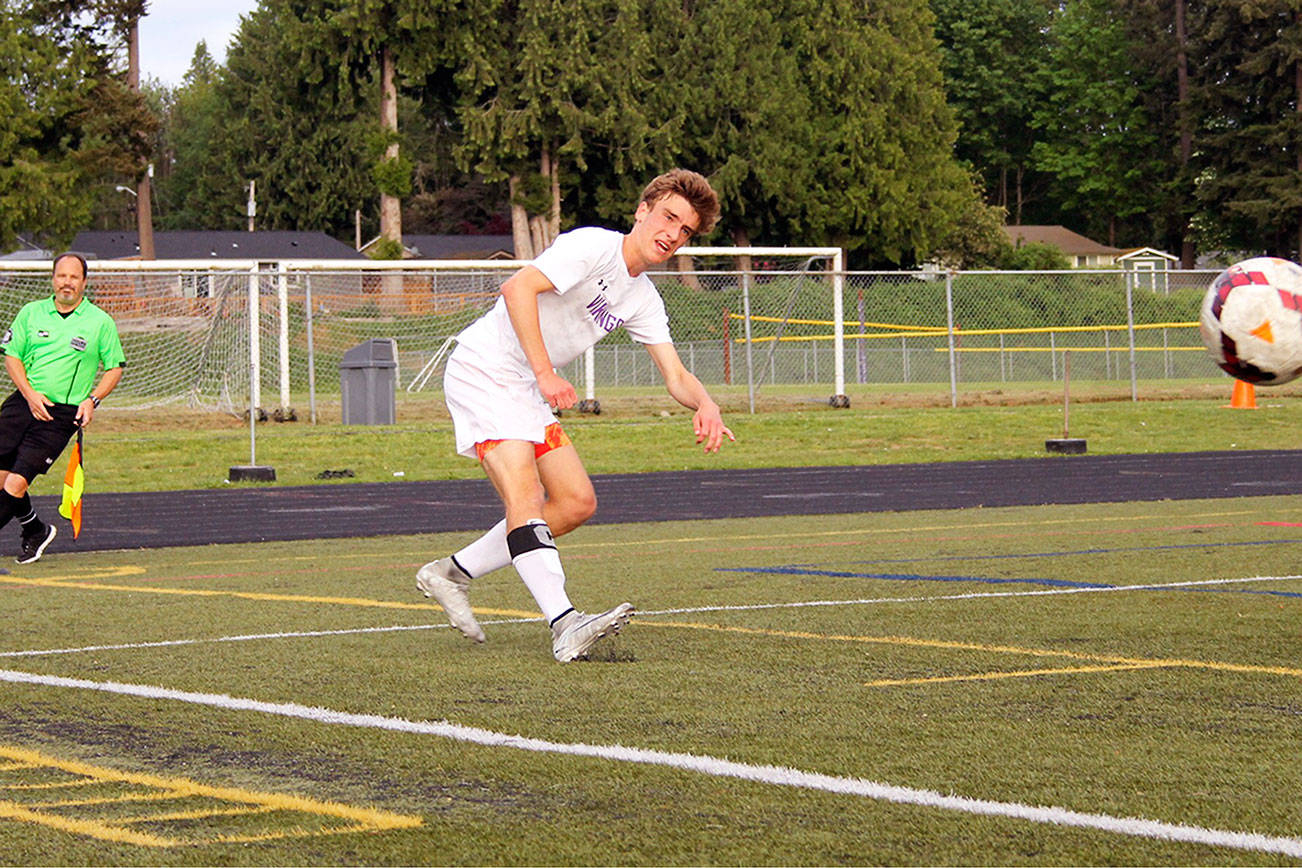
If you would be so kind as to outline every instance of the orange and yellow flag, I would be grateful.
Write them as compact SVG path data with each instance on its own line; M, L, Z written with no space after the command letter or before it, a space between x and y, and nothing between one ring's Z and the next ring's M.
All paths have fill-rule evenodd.
M82 448L80 432L70 457L64 479L62 499L58 512L63 517L71 522L75 540L79 535L82 522L82 497L84 486L84 475L82 465Z

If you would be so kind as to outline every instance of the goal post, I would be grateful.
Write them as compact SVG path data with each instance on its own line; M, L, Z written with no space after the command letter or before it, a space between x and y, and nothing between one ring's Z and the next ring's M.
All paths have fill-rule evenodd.
M713 258L729 264L739 277L741 316L744 334L740 339L746 350L749 410L754 413L756 395L767 374L756 368L754 350L758 341L767 342L768 350L764 359L770 384L775 384L778 377L774 356L790 325L803 318L792 314L803 312L809 315L800 325L815 325L832 334L805 336L812 341L831 340L832 393L827 402L834 407L850 407L845 391L843 294L844 290L844 251L837 247L803 247L748 246L744 247L683 247L678 253L678 257L689 257L696 269ZM754 291L759 280L771 282L785 274L791 285L782 309L770 309L773 303L772 292L758 296ZM772 326L770 334L756 337L757 316ZM811 273L818 276L811 281Z

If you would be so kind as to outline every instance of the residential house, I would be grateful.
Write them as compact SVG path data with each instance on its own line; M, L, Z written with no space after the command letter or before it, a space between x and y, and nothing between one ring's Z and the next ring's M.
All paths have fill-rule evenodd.
M322 232L302 231L188 231L158 231L154 233L155 258L160 260L177 259L236 259L269 262L288 259L363 259L363 255L350 246ZM70 248L90 258L109 260L116 259L138 259L140 254L137 231L85 231L78 234Z
M1121 249L1104 245L1059 225L1007 225L1004 229L1015 248L1031 243L1040 243L1050 245L1060 250L1069 261L1072 268L1115 268L1117 257L1125 251Z

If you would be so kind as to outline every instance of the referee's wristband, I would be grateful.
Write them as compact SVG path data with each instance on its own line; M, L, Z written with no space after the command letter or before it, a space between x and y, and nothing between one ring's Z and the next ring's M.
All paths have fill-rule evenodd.
M91 395L87 397L89 397L93 404L93 407L97 409L100 406L101 400L98 396Z

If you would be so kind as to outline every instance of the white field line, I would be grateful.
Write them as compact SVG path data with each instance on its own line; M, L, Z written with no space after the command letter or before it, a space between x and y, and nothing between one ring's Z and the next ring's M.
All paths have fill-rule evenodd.
M256 712L316 722L435 736L473 744L671 768L689 772L756 783L813 790L978 815L1013 818L1037 823L1093 829L1122 835L1302 857L1302 838L1223 830L1152 820L972 798L770 765L753 765L708 756L611 745L566 744L443 722L417 721L377 715L366 715L289 703L273 703L219 694L196 693L145 685L93 681L0 669L0 680L14 683L96 691L155 700L167 700L231 710Z
M268 639L306 638L360 634L428 630L451 626L447 624L399 625L380 627L235 635L204 639L185 639L132 643L110 644L38 650L24 650L0 652L0 657L31 657L96 652L183 646L216 643L252 641Z
M1302 579L1302 574L1279 576L1263 576L1228 579L1217 579L1106 587L1058 588L1022 591L980 592L946 595L899 597L869 598L834 601L808 601L804 602L703 607L652 611L638 611L642 615L672 615L718 611L740 611L785 608L925 602L1021 597L1028 597L1091 593L1110 593L1261 582L1290 581Z
M1024 591L982 592L948 595L870 598L779 603L711 606L654 610L638 610L638 616L643 618L665 615L676 615L731 611L751 611L811 607L827 607L1041 596L1087 593L1111 593L1123 591L1152 590L1199 586L1300 580L1302 575L1287 575L1189 581L1102 588L1060 588ZM236 635L202 639L187 639L46 649L1 651L0 658L29 657L195 645L203 644L413 631L449 628L448 623L411 625ZM533 619L518 618L481 621L481 625L530 623L542 620L541 616Z

